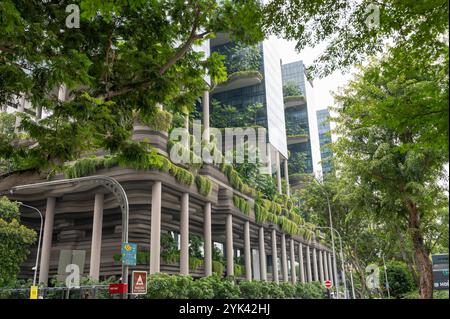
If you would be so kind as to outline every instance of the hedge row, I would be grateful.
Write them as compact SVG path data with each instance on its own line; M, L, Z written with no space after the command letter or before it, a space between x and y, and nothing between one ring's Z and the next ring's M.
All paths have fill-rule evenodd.
M258 299L286 299L290 298L305 299L323 299L325 296L325 290L319 282L307 283L299 283L295 285L288 283L280 283L257 281L241 281L236 283L229 279L222 279L219 275L214 275L195 280L191 276L171 275L162 273L150 275L148 279L148 291L144 298L153 299Z

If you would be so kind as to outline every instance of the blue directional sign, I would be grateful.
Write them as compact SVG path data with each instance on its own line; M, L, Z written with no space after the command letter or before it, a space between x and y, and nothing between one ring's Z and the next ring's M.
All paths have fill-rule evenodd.
M122 264L126 266L136 266L137 254L137 244L133 243L122 243L121 253L122 255Z

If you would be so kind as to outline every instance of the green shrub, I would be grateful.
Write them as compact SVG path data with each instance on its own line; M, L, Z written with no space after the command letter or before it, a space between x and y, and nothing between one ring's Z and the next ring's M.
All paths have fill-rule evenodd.
M239 283L240 293L241 291L241 297L245 299L261 299L265 297L263 294L262 286L260 281L250 281L244 280Z
M197 188L200 194L204 196L208 196L210 193L212 189L212 184L211 180L207 177L202 176L197 174L196 181Z
M169 112L156 108L151 113L147 114L140 114L139 118L142 122L142 123L147 125L152 129L156 131L162 131L167 132L170 128L172 121L172 114Z
M213 275L208 278L214 292L214 299L235 299L240 298L240 293L239 286L230 279L223 279L217 275Z
M325 297L325 293L326 293L325 289L320 282L309 282L307 283L298 283L296 286L296 297L302 299L324 299Z
M266 284L262 287L266 286L269 290L268 295L263 297L266 297L264 298L278 299L282 299L287 298L287 296L285 290L288 290L287 286L291 286L291 287L295 292L295 287L291 285L287 283L280 283L278 284L274 282L269 282L267 283L263 283Z
M277 286L283 291L284 295L285 296L281 298L295 298L296 296L296 286L290 283L282 282Z
M224 264L223 263L219 261L213 260L212 263L212 269L213 273L218 274L216 275L222 276L224 272L225 268Z
M194 280L191 286L189 295L190 299L213 299L215 295L215 293L211 284L209 277L204 277L197 280Z
M393 260L386 263L387 268L386 270L390 289L390 293L391 297L397 298L401 298L403 295L408 293L415 289L415 286L412 275L409 270L406 264L402 262ZM384 290L386 290L385 285L384 287L385 281L384 269L382 267L380 270L380 282Z
M194 271L198 269L201 265L203 265L204 260L196 257L190 256L189 259L189 266L192 271Z
M189 276L176 275L171 275L163 273L159 273L148 276L147 294L145 296L146 298L155 299L187 299L191 297L191 287L193 283L193 279Z

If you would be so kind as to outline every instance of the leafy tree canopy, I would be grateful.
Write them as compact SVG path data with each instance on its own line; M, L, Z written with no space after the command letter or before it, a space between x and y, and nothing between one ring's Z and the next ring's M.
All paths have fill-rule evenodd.
M368 56L383 51L387 43L403 44L409 43L414 51L428 51L441 44L444 37L448 32L449 2L442 0L384 0L378 1L364 0L273 0L264 9L266 29L287 39L297 41L296 49L300 50L308 46L314 46L325 41L327 46L310 70L312 76L323 77L338 69L344 69L362 61Z

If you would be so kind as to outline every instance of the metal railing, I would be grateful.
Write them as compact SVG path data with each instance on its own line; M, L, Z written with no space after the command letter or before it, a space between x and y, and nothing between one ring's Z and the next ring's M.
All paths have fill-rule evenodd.
M120 297L117 295L110 295L109 292L108 285L91 285L87 286L81 286L76 288L60 287L39 287L39 295L38 299L116 299ZM30 288L7 288L5 289L0 289L0 299L30 299Z

